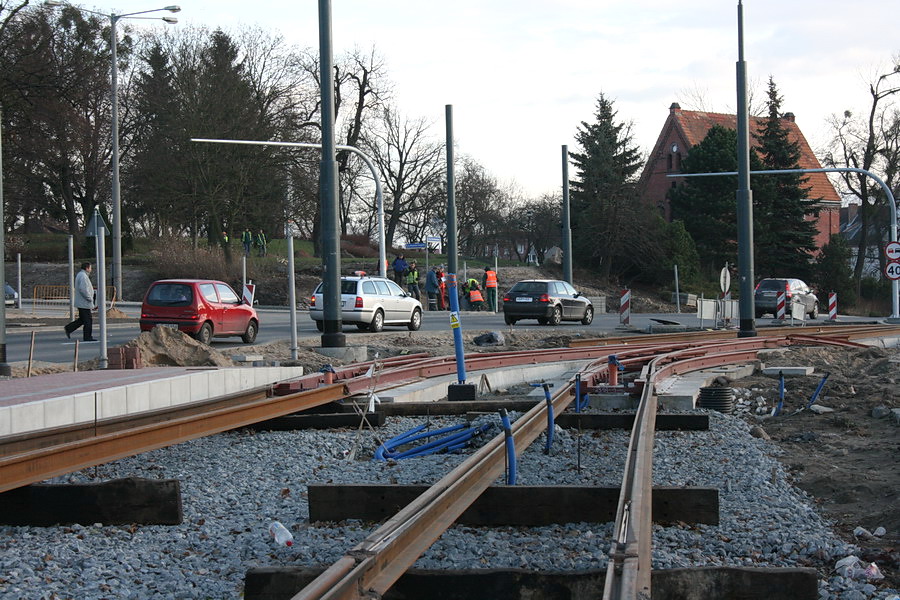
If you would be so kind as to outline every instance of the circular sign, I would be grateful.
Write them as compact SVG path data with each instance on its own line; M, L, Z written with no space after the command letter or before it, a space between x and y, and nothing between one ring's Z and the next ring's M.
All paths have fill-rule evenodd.
M884 251L885 255L889 261L900 261L900 242L892 241L887 244Z
M720 276L720 288L723 293L727 292L730 288L730 275L729 271L727 267L722 269Z
M896 280L900 279L900 262L889 262L885 267L884 271L887 278L892 280Z

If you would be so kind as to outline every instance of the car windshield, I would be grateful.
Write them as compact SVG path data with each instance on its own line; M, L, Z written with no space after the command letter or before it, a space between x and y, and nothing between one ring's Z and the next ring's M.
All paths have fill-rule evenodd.
M525 281L516 283L510 291L512 292L533 293L545 293L547 289L547 282Z
M758 287L758 291L780 291L785 290L786 284L785 280L769 279L765 279L760 282Z
M193 293L191 285L176 283L164 283L153 286L150 291L147 298L147 303L154 306L189 306L193 301Z

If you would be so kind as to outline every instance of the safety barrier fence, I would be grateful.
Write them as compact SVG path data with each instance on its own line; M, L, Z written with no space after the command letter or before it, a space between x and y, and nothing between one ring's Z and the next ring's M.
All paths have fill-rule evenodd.
M68 313L70 305L70 290L68 285L46 285L40 284L33 287L31 315L40 312L57 312ZM113 286L107 286L106 291L106 300L107 308L110 309L114 307L117 300L116 288Z

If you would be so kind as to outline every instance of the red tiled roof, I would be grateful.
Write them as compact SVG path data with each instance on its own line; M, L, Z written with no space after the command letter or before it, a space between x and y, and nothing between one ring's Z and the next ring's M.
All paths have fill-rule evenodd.
M681 131L689 148L701 142L711 128L716 125L735 130L737 126L737 119L736 115L696 111L688 111L677 108L671 108L670 117ZM793 118L782 118L782 125L788 131L789 139L798 143L801 155L798 160L799 168L806 169L823 168ZM820 199L825 202L840 202L840 198L825 173L808 173L809 199ZM758 143L753 134L759 131L766 119L758 117L750 117L750 147L757 147Z

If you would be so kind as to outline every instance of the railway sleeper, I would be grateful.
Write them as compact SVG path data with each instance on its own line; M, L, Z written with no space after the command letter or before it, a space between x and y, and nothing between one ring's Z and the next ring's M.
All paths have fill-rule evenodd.
M543 526L560 523L587 522L605 523L615 520L620 488L588 486L491 486L484 491L455 522L471 526ZM339 521L354 519L372 522L382 521L396 514L429 488L423 485L334 484L308 484L309 521ZM652 493L652 519L659 523L685 522L719 525L719 496L717 488L701 487L677 487L655 486Z
M401 576L393 586L381 597L385 600L454 600L476 598L490 598L494 600L594 600L602 594L606 570L571 572L541 572L518 569L431 570L411 569ZM652 600L724 600L736 598L743 600L815 600L818 596L816 570L806 568L698 567L677 569L656 570L651 573ZM263 567L249 570L245 576L244 600L289 600L324 571L324 567Z
M0 493L0 524L15 526L45 526L101 523L105 525L133 524L156 525L177 525L183 521L180 481L172 479L125 478L96 483L35 484Z

